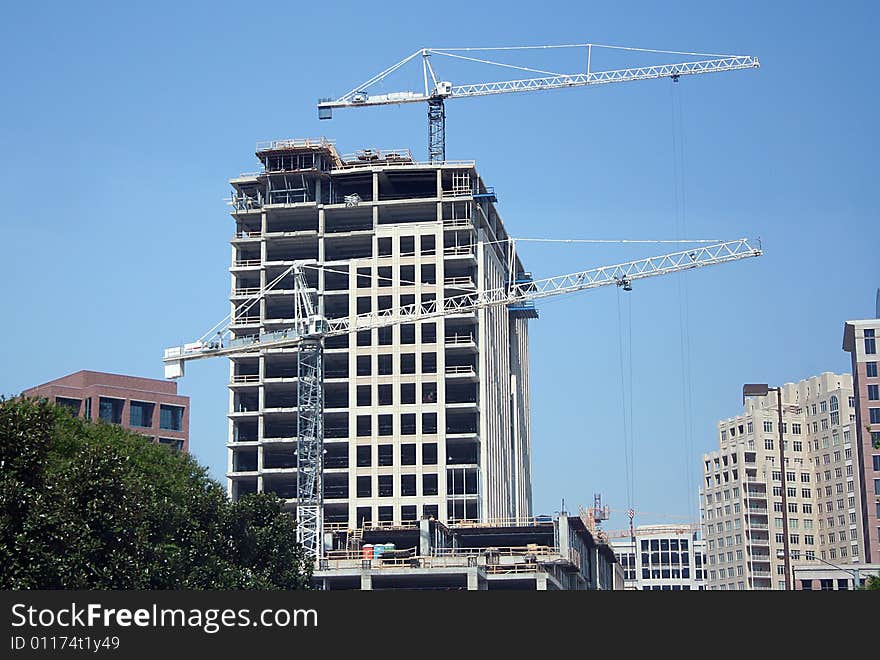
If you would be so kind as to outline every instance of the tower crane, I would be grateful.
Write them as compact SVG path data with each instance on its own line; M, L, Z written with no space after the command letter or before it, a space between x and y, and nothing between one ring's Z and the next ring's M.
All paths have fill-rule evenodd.
M725 263L762 255L761 243L744 239L715 243L688 250L536 280L511 280L506 286L348 317L328 319L319 313L305 275L306 268L322 268L316 262L297 261L256 293L249 304L256 304L263 295L290 272L294 278L294 324L287 329L243 337L233 338L228 326L212 335L218 324L200 340L166 349L163 357L166 379L183 377L186 362L211 357L237 355L287 347L297 347L297 487L296 514L298 539L312 558L320 558L322 549L323 509L322 466L323 456L323 348L325 338L499 306L523 305L541 299L611 285L630 291L635 280Z
M549 90L662 78L668 77L677 82L681 76L731 71L760 67L758 57L746 55L729 55L646 49L586 43L578 44L510 47L464 48L422 48L370 78L337 98L323 98L317 103L319 119L330 119L334 108L349 108L396 105L412 103L427 103L428 127L428 152L430 163L445 161L445 101L454 99L512 93ZM474 57L471 53L506 51L562 49L583 49L585 53L585 70L571 73L560 73L489 60L484 57ZM438 76L432 63L433 57L443 57L540 74L542 76L493 82L486 81L466 84L454 84ZM607 70L592 69L593 51L599 49L619 50L702 58L694 61L681 61L676 63ZM379 93L372 93L372 87L420 56L422 65L422 90Z

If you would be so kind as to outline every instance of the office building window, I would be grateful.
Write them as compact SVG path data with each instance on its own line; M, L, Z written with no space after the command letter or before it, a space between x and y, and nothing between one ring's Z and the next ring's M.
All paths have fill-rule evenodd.
M55 404L67 410L74 416L78 416L81 405L81 400L72 398L60 397L56 397Z
M393 445L389 444L383 444L378 446L378 466L389 466L393 465Z
M401 489L400 496L416 496L416 475L412 474L410 475L401 475Z
M160 407L160 429L181 431L184 408L179 406L161 404Z
M368 446L358 446L356 452L357 467L369 467L372 463L372 447L367 445Z
M869 408L869 417L870 423L875 424L880 424L880 408Z
M380 475L378 478L378 497L393 497L393 475Z
M372 484L370 476L358 476L356 481L357 487L357 497L371 497L372 491Z
M866 377L873 378L878 376L877 362L866 362Z
M437 495L438 491L438 478L437 474L423 474L423 496Z
M401 460L401 465L416 465L416 445L412 443L407 443L400 446Z
M437 443L426 443L422 445L422 465L436 465L438 461Z
M170 447L173 451L183 451L184 442L182 439L166 438L159 437L158 440L159 444Z
M867 386L868 398L869 400L874 401L880 400L880 385L872 384Z
M864 336L865 354L876 354L875 333L874 329L865 329Z
M112 424L122 424L122 413L124 400L105 397L100 397L99 402L99 419ZM170 427L162 426L163 429Z
M155 404L151 403L135 401L130 401L130 425L132 426L148 428L152 426L152 420Z
M401 414L401 427L400 431L401 435L416 435L416 417L415 413Z

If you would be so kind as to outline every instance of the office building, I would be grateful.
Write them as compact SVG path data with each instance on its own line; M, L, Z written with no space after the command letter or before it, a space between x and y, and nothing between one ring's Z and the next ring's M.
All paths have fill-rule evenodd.
M837 563L864 563L863 532L861 517L861 482L854 453L856 438L852 377L848 374L825 374L782 386L784 465L780 464L777 393L747 399L742 415L718 422L719 449L703 456L703 484L701 490L701 512L708 564L707 589L785 589L784 528L788 524L790 564L821 559Z
M74 415L90 420L116 424L145 436L157 442L181 451L188 451L189 439L189 397L178 395L176 382L83 370L48 382L24 391L21 395L30 398L44 398L71 411Z
M628 590L705 590L705 543L700 537L699 525L651 525L634 528L635 543L631 536L615 538L610 543L623 570L624 588Z
M880 293L878 293L877 319L846 321L842 348L851 354L855 414L857 422L854 426L855 459L862 486L862 505L859 511L860 524L864 527L864 558L866 562L880 563L880 378L878 374L878 361L877 347L880 336Z

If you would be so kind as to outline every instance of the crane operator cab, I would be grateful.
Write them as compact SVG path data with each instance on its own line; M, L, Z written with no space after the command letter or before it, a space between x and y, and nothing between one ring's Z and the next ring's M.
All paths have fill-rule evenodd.
M305 337L315 339L324 337L330 331L328 320L322 315L315 314L309 317L305 333Z

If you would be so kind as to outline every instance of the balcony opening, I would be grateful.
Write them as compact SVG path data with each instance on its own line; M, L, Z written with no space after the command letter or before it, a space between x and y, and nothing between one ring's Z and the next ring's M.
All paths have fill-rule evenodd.
M312 208L304 209L274 210L267 214L267 233L317 232L318 228L318 213L316 209Z
M373 212L371 207L368 206L359 208L325 209L325 234L342 233L373 230Z
M436 175L434 170L426 171L398 172L382 172L378 173L379 193L379 200L392 200L422 198L436 198L438 194Z
M348 174L334 177L329 183L329 204L345 204L350 207L356 207L362 202L369 202L373 200L373 180L372 173L361 173L359 174Z
M258 468L258 458L256 449L250 450L239 450L234 452L233 457L233 471L238 472L245 472L256 471Z

